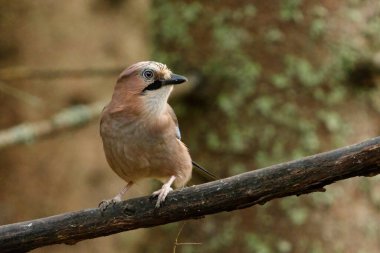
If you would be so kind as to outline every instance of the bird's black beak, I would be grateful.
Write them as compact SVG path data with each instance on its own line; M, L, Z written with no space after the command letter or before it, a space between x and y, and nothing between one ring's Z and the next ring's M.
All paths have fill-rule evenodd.
M175 74L171 74L171 77L168 79L158 79L143 89L145 90L141 91L144 92L148 90L155 90L159 89L163 86L168 85L173 85L180 84L187 81L187 78L183 76Z
M162 86L163 85L174 85L183 83L187 81L188 81L186 77L179 75L175 74L171 74L171 77L168 79L164 80L160 80Z

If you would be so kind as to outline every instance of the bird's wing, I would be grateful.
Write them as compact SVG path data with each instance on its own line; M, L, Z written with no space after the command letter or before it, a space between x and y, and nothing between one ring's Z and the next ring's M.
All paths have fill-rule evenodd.
M175 123L176 127L175 132L176 130L176 136L180 141L181 139L181 134L178 123L178 120L174 111L170 105L168 105L168 112L171 117Z
M217 177L211 173L209 171L198 164L196 162L192 161L193 167L197 169L196 171L198 175L199 175L208 181L213 181L217 179ZM178 124L178 120L174 111L170 105L168 105L168 112L171 117L175 123L176 127L175 132L176 130L176 136L180 141L181 139L181 134L180 129Z

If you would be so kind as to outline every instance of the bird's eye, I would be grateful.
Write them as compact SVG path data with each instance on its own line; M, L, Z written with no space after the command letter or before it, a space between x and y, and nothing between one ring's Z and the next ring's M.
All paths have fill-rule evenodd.
M142 73L142 75L145 79L149 80L154 78L154 72L152 70L148 69L146 71L145 69Z

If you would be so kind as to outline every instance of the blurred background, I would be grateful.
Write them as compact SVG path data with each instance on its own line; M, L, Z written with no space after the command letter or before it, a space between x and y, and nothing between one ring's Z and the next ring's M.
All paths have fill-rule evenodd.
M183 137L194 159L220 177L224 177L355 143L380 134L380 2L376 0L323 0L243 1L105 0L56 1L50 0L0 1L0 224L7 224L97 206L101 200L113 197L125 183L109 169L104 157L98 128L100 111L110 98L117 75L124 68L137 61L150 59L165 63L175 72L193 77L193 86L181 93L176 93L171 101L179 119ZM263 205L186 222L177 241L201 245L179 245L175 252L255 252L262 253L313 252L380 252L380 177L371 178L353 178L327 187L327 192L275 200ZM58 245L39 249L34 252L171 252L183 222L153 228L137 230L81 242L74 246ZM151 181L143 181L131 189L127 198L148 194L155 188Z

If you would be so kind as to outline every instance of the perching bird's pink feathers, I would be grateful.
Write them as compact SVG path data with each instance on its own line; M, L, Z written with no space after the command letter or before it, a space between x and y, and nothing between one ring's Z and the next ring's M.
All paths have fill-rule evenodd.
M152 194L158 197L156 208L164 201L173 184L177 187L182 187L191 179L192 167L192 161L186 146L181 142L177 119L173 110L167 102L174 85L188 81L185 77L174 74L163 64L151 61L146 61L134 64L121 73L117 81L111 102L104 108L101 118L100 131L107 160L113 171L128 183L120 193L111 200L103 201L99 206L103 208L116 201L120 201L122 196L133 183L143 178L155 178L160 180L164 183L161 189Z

